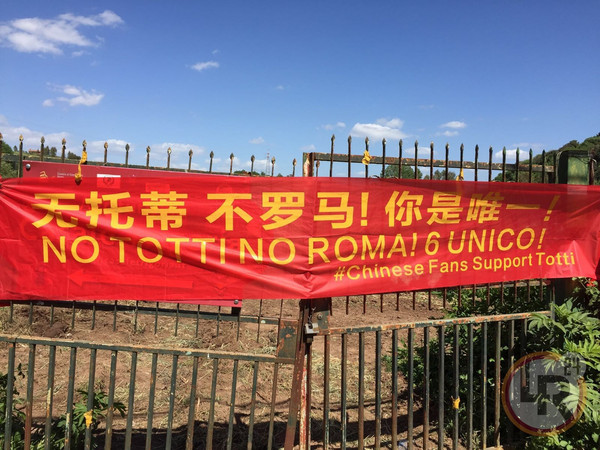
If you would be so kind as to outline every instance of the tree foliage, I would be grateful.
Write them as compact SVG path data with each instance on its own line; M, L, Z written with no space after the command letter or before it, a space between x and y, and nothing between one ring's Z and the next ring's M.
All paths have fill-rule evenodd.
M558 161L558 155L564 151L571 151L575 150L588 152L591 158L595 162L594 169L594 184L600 184L600 134L586 139L580 143L576 140L572 140L558 149L545 152L545 154L540 154L531 158L532 165L539 165L554 166ZM529 178L529 172L521 170L518 177L518 182L541 182L541 172L533 172L531 181ZM505 181L517 181L517 177L515 171L509 171L505 173ZM520 165L530 165L530 159L520 159ZM502 181L503 177L500 173L495 179L495 181ZM525 155L527 152L521 152L521 155Z
M398 176L399 172L399 169L397 165L388 165L382 173L380 178L394 178L411 179L415 179L415 172L412 166L402 165L402 172L400 177ZM417 169L417 179L423 179L423 175L420 169Z

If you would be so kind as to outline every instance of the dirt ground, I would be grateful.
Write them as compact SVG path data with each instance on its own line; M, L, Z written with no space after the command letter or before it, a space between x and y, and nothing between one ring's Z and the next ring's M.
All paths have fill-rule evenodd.
M255 448L265 448L269 432L270 416L274 417L272 431L276 445L283 441L291 388L292 365L254 364L250 360L216 359L199 359L195 391L190 394L194 363L193 358L166 356L141 351L136 356L135 367L131 352L118 352L114 391L116 400L122 401L132 415L132 448L144 447L150 410L153 414L152 448L162 448L166 442L165 429L172 433L172 448L181 448L185 439L190 405L195 402L195 448L205 448L212 413L214 446L220 449L231 432L235 448L245 447L249 438ZM0 328L3 335L28 335L50 338L59 344L54 371L53 414L57 415L65 409L71 361L68 348L59 345L70 341L141 346L145 348L185 348L258 355L274 355L278 344L277 319L298 319L300 302L289 300L245 300L239 315L232 315L232 309L209 306L183 305L169 317L152 315L153 303L137 303L138 311L121 312L64 308L33 305L14 306L11 314L7 306L0 311ZM346 361L344 365L339 337L330 336L329 381L325 381L325 345L322 337L316 338L312 346L311 375L311 431L315 448L320 448L323 434L323 412L326 386L329 392L329 419L331 448L339 448L341 444L341 398L345 395L347 406L347 446L352 448L358 445L360 419L363 424L365 446L373 445L376 423L381 422L382 447L391 447L391 375L389 370L381 370L379 389L375 375L377 341L374 333L363 333L360 344L358 334L348 335ZM331 328L416 322L444 316L444 305L440 297L426 293L408 293L332 299L329 323ZM78 350L74 378L74 388L87 390L93 366L95 388L108 392L111 381L110 370L111 352L98 350L94 363L88 350ZM35 350L34 421L42 421L45 414L49 381L48 349L38 345ZM398 400L398 430L401 444L407 436L407 397L403 393ZM422 447L422 407L417 397L414 406L414 434L416 449ZM113 449L124 443L127 418L116 417L114 422ZM16 360L25 374L32 350L25 345L17 345ZM391 332L381 333L381 355L391 355ZM21 397L27 392L26 377L17 377L16 387ZM359 393L359 359L362 351L363 393ZM374 405L378 390L382 399L380 421ZM7 344L0 353L1 368L7 366ZM399 392L405 391L406 379L399 376ZM341 372L345 371L346 390L342 393ZM364 404L363 417L359 418L359 405ZM432 427L429 434L435 439L437 431ZM232 417L235 423L233 431L228 427ZM436 410L432 408L430 414L433 419ZM399 336L403 345L405 333ZM211 318L197 320L197 316Z

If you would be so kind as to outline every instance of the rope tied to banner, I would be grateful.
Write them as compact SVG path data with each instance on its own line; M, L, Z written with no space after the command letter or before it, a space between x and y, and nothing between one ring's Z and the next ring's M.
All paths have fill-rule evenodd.
M81 165L87 163L87 158L86 141L83 141L83 145L82 156L79 162L78 167L77 173L75 175L75 182L80 185L82 178Z

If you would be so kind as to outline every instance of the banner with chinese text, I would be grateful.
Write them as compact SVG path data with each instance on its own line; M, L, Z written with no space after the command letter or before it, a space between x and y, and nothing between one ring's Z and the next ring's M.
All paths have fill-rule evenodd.
M599 258L600 188L592 186L351 178L271 178L200 175L195 176L119 177L109 180L85 176L79 186L70 178L14 179L0 183L0 300L138 300L195 302L202 299L223 300L255 298L316 298L490 283L524 279L596 276Z

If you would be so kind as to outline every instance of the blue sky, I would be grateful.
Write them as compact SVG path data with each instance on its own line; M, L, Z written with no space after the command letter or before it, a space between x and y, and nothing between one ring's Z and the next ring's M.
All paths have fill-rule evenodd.
M329 152L331 134L336 134L336 150L345 153L349 134L353 136L353 153L361 153L368 135L372 155L381 155L381 139L385 137L390 152L396 151L399 138L404 140L404 149L413 149L415 140L427 151L433 140L437 157L443 157L445 143L450 145L452 159L457 159L460 143L465 145L467 159L472 159L475 145L500 152L502 148L539 151L556 149L572 139L581 140L600 132L600 63L598 59L600 2L594 1L369 1L177 1L3 1L0 25L0 131L11 146L18 143L18 134L24 134L26 148L39 148L39 139L44 134L47 145L59 147L64 136L70 150L80 154L82 141L86 138L91 159L101 159L103 142L109 141L109 161L124 162L124 144L131 144L130 162L144 164L147 146L151 146L151 165L166 165L166 148L172 147L174 165L187 168L187 153L193 149L195 169L208 169L208 154L214 150L218 170L228 170L230 153L236 154L234 169L248 168L250 155L256 156L258 170L265 166L266 155L276 158L276 173L291 174L291 161L306 151ZM345 166L333 175L345 175Z

